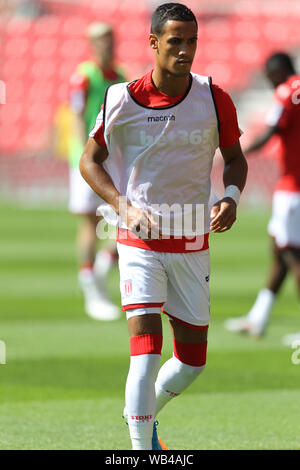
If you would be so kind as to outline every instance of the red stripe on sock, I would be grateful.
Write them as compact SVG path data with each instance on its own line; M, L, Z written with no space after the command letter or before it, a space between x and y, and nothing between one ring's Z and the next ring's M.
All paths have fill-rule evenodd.
M92 263L83 263L85 264L81 264L79 267L79 271L80 270L86 269L93 270L94 266L94 264Z
M145 354L161 354L162 346L162 342L163 338L161 334L145 334L136 336L130 338L130 355L133 356Z
M174 353L175 357L183 363L193 366L198 367L202 366L206 364L207 342L203 344L191 344L183 343L177 340L173 340L174 348Z

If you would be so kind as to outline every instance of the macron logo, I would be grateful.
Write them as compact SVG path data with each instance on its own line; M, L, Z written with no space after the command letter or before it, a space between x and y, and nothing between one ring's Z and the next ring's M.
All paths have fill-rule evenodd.
M154 122L171 121L175 121L175 115L162 115L160 116L149 116L147 119L148 124L149 122Z

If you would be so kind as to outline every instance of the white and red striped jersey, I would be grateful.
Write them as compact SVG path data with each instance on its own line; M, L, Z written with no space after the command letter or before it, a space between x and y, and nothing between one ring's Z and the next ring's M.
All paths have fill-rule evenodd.
M184 95L171 99L165 95L167 104L162 106L153 106L151 102L146 104L137 99L138 94L132 93L132 84L126 83L114 85L108 88L105 102L90 135L103 145L103 137L109 154L103 166L110 175L118 191L135 206L145 208L154 213L158 206L158 213L163 205L171 206L191 207L194 212L199 205L203 208L203 223L197 232L184 228L184 232L179 234L175 231L168 233L172 238L181 235L181 240L154 240L149 242L129 236L129 240L118 240L123 243L161 251L185 251L182 239L194 235L207 235L209 231L208 201L210 194L210 176L215 149L220 145L220 126L219 111L216 105L210 77L191 74L189 87ZM240 136L234 106L228 96L234 112L228 126L231 130L230 137L222 135L222 140L230 145L234 145ZM111 208L104 205L100 209L110 222L115 218ZM207 242L203 244L207 249Z

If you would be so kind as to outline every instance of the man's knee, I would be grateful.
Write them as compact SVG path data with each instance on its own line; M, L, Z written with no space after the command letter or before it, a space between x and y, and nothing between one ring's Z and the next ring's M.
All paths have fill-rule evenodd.
M129 315L127 316L128 320L128 325L130 337L134 337L139 335L150 334L162 334L162 328L161 317L160 313L147 313L147 311L144 307L143 309L134 309L135 316L130 316L130 310L128 311Z

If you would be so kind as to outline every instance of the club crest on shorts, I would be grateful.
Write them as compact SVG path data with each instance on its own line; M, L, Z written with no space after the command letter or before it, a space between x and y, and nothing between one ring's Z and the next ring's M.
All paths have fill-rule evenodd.
M132 292L132 280L130 279L124 281L124 291L125 295L130 295Z

